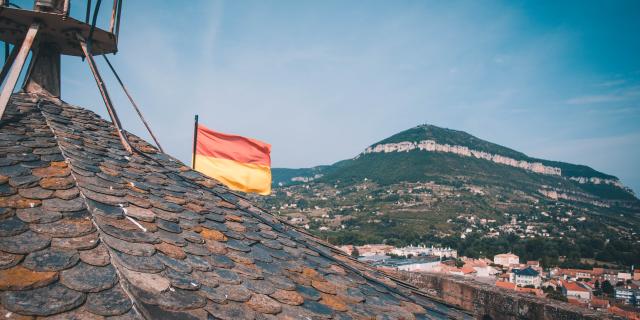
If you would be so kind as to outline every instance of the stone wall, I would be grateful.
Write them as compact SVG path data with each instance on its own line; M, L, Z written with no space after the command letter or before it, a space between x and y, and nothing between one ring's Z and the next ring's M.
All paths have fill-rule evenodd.
M595 319L621 319L608 313L590 310L559 301L541 298L526 294L510 291L462 277L438 274L398 272L393 274L400 279L424 290L433 296L442 300L447 303L458 307L474 314L477 319L509 320L518 319L541 319L545 320L560 319L572 320Z

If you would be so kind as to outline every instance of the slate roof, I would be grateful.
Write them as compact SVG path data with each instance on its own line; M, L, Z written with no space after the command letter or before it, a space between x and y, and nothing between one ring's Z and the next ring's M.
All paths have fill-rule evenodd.
M68 319L100 319L107 316L116 319L351 319L415 319L470 318L468 314L431 299L407 284L391 279L368 265L358 262L326 243L283 222L212 180L194 171L135 136L128 135L136 152L131 156L122 147L112 125L92 112L55 100L21 93L14 95L0 123L0 315L9 319L27 315Z
M526 276L535 277L539 275L539 272L535 270L530 267L528 267L524 269L513 269L513 273L519 276Z

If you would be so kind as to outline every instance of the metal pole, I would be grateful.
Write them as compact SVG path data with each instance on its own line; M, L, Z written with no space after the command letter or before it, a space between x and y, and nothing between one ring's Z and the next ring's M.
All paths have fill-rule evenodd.
M196 170L195 169L196 159L197 143L198 123L198 116L196 113L195 118L194 129L193 148L192 165L192 169Z
M103 99L106 107L111 118L112 122L116 128L118 134L122 144L126 151L132 154L132 149L127 139L122 130L122 126L116 113L106 87L100 75L94 60L87 47L85 40L78 34L76 34L81 46L83 52L89 65L91 71L94 76L97 85L99 89Z
M86 10L85 23L88 24L89 22L90 15L91 11L91 8L92 0L87 0L87 6Z
M122 8L122 0L118 0L117 12L116 21L115 33L116 37L116 41L118 40L120 25L121 14Z
M0 73L0 84L4 83L5 78L9 71L18 53L19 48L18 46L14 46L10 54L8 52L5 58L5 63Z
M149 125L143 116L137 105L133 99L129 92L116 71L105 54L103 57L119 83L137 113L148 131L158 147L160 151L164 153L164 151L161 146L158 140L152 131Z
M97 0L96 3L95 9L94 9L92 22L87 41L88 50L91 55L92 52L93 35L97 21L97 18L102 0Z
M32 45L37 35L39 27L39 23L32 23L28 31L12 66L7 78L7 80L0 94L0 119L1 119L18 80L19 76L21 72Z
M117 10L118 0L114 0L112 10L110 21L110 25L109 32L113 34L114 31L116 14Z

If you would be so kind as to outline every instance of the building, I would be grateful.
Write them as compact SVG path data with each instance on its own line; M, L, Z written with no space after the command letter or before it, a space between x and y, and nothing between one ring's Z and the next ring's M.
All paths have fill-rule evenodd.
M640 269L635 269L637 270L634 270L633 276L633 280L636 281L640 281Z
M577 299L581 301L587 301L591 300L591 290L585 285L579 282L567 281L563 281L562 286L563 294L568 298L572 298Z
M449 248L433 247L435 246L427 247L422 245L420 246L408 246L400 248L394 248L390 253L394 255L407 257L410 256L417 256L421 255L430 256L436 256L442 258L446 258L450 257L457 258L457 250Z
M494 264L502 266L507 267L511 265L517 265L520 263L519 258L517 255L511 253L507 253L505 254L499 254L495 256L493 260Z
M620 300L624 302L626 304L636 305L639 301L637 299L640 295L640 291L637 289L633 289L627 286L623 286L621 287L617 287L613 290L615 290L615 298Z
M539 272L530 267L523 269L513 269L511 272L512 276L511 278L512 282L521 287L532 286L535 288L539 288L541 283L541 278Z

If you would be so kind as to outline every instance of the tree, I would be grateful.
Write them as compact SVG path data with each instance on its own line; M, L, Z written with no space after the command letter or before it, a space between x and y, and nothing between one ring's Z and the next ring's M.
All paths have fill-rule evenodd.
M360 256L359 252L356 246L354 246L352 252L351 251L351 256L356 258Z
M613 295L614 293L614 289L610 282L607 280L605 280L602 284L602 291L607 294L609 295Z

